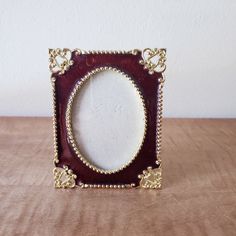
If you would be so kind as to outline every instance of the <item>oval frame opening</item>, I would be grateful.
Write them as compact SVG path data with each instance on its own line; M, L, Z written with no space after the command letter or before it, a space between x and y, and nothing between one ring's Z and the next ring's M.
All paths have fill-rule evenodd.
M140 90L132 79L127 74L120 70L116 68L112 67L100 67L98 68L93 70L89 72L82 78L78 80L73 89L69 97L68 104L67 102L66 117L66 126L68 137L69 142L77 156L83 163L94 171L104 174L109 174L116 173L124 169L128 166L134 161L138 154L143 144L146 135L147 123L147 114L143 96ZM76 97L80 91L81 87L90 79L93 79L93 75L94 76L98 73L104 71L113 71L118 73L121 74L124 79L128 79L131 82L139 97L142 105L142 107L144 114L144 127L143 136L140 144L135 154L130 159L126 164L122 165L122 167L116 169L108 170L98 167L94 164L93 164L82 154L78 144L75 137L73 125L72 123L73 105Z

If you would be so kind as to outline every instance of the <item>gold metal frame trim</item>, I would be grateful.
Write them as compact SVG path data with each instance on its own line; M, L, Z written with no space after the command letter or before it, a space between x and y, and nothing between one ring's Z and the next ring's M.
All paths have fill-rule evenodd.
M140 179L139 187L149 189L159 189L161 188L162 174L162 170L160 165L158 168L156 168L148 167L146 171L145 169L142 174L137 177Z
M70 143L73 149L76 154L84 164L93 170L99 173L106 174L111 174L116 173L124 169L132 163L137 156L140 151L144 141L146 135L147 123L147 112L144 99L142 94L140 90L132 79L126 74L120 70L112 67L100 67L98 68L93 70L87 73L81 80L77 82L73 90L72 91L68 101L66 112L66 125L68 137ZM89 162L81 153L78 147L78 145L74 137L72 123L72 110L73 102L77 93L78 93L80 89L86 81L96 74L103 71L108 71L106 70L111 70L120 73L125 78L129 80L132 84L137 92L139 97L141 100L144 112L144 133L141 144L140 145L136 153L129 162L124 165L120 168L113 170L105 170L97 167Z
M52 90L53 100L53 130L54 147L54 155L53 162L56 163L54 164L59 163L58 154L58 150L57 133L57 121L56 104L56 90L55 86L56 80L54 77L51 77Z
M144 65L144 69L147 69L149 73L149 74L153 74L155 71L161 73L165 71L166 67L165 60L166 62L166 49L162 49L154 48L155 49L145 48L142 53L142 57L143 59L138 62L143 65Z
M164 74L166 67L165 63L166 59L166 49L151 49L147 48L142 51L142 60L139 61L140 64L144 65L144 69L147 69L150 74L154 74L154 71L162 73L162 77L159 80L158 94L157 101L157 116L156 139L156 152L157 160L156 162L158 166L157 168L148 167L148 169L143 171L143 174L139 175L140 182L138 188L161 188L161 183L162 179L161 175L162 171L161 164L161 160L160 153L161 155L162 132L162 125L163 103L163 88L165 79ZM49 49L49 67L52 73L59 72L60 75L66 72L73 63L71 59L72 52L79 54L131 54L135 55L141 50L136 49L129 51L86 51L78 49L73 50L65 49ZM54 164L59 163L58 154L57 131L57 127L56 100L56 91L55 84L56 80L53 76L51 78L53 97L53 119L54 153L54 159L53 157ZM62 169L57 167L53 170L56 188L71 188L75 187L75 182L76 176L67 166L63 166L63 174L69 175L69 179L68 183L61 181L59 177ZM78 187L83 188L116 188L120 189L125 188L132 188L136 187L134 183L130 184L107 185L101 184L85 184L80 181ZM64 59L63 63L60 64L56 59L56 54L62 55L62 61ZM155 56L159 57L158 63L154 63L151 59L155 57ZM70 58L66 57L64 58L64 52L70 53ZM145 53L149 53L149 57L145 57ZM144 105L145 111L145 119L146 117L146 108ZM146 119L145 121L145 134L146 132ZM150 184L150 179L154 178ZM140 149L142 145L141 143Z
M163 89L165 80L165 76L162 72L162 76L159 80L158 92L157 101L157 119L156 124L157 122L156 131L156 149L157 161L160 162L156 164L159 164L161 163L161 158L160 158L162 146L162 131L163 113Z
M156 131L156 157L157 159L156 164L159 166L156 168L148 167L146 171L145 169L142 174L137 177L140 179L139 186L139 188L141 188L160 189L162 184L162 171L161 162L162 134L162 130L163 110L163 89L165 78L163 73L162 72L162 76L159 80L158 90L157 103L157 119L156 124L157 122Z
M72 64L73 66L73 61L71 60L72 52L70 49L65 48L63 49L58 48L56 49L49 49L49 67L52 73L59 72L59 74L63 74L69 69Z
M120 189L135 188L135 184L134 183L128 184L117 184L113 185L115 184L110 185L106 184L85 184L81 182L78 185L78 187L83 188L96 188L101 189L99 188L106 189Z
M74 188L76 184L75 180L77 177L73 172L72 170L67 167L69 166L63 166L63 168L58 167L54 168L53 172L54 176L54 184L55 188Z
M74 49L73 52L75 52L77 55L82 54L132 54L136 55L137 51L138 51L137 49L133 50L125 51L127 50L87 50L89 51L85 50L79 49Z

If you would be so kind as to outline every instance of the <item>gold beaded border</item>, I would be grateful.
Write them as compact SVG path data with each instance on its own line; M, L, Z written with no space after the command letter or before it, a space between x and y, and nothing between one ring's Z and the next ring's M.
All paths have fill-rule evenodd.
M145 171L144 169L142 174L138 175L138 177L140 180L139 184L139 188L152 189L160 189L162 184L162 173L161 156L162 130L163 110L163 89L165 78L164 80L164 75L162 72L162 76L159 80L157 100L157 111L156 132L156 162L157 166L156 168L152 168L152 166L147 167Z
M163 102L163 94L164 76L164 72L166 68L165 64L164 64L164 68L162 71L158 71L156 72L162 73L162 78L159 79L158 95L157 100L157 117L156 140L156 151L158 170L162 171L161 164L161 159L160 155L161 153L162 133L162 124ZM56 102L55 83L56 79L53 77L51 77L52 86L53 94L53 119L54 153L54 158L53 160L55 164L59 162L58 155L57 133L56 112ZM78 54L84 54L88 53L93 54L130 54L137 55L138 52L143 52L148 49L145 49L142 51L138 49L134 49L129 51L86 51L78 49L76 49L71 52L75 52L78 56ZM85 184L81 182L80 181L78 187L85 188L131 188L136 187L134 183L131 184L119 185L89 184ZM138 188L145 188L147 187L139 185ZM66 71L64 70L65 71L61 71L61 75L62 74ZM165 55L164 53L164 61L165 63ZM161 177L157 180L161 181ZM161 186L161 182L160 182L160 186L158 188L162 187ZM160 50L164 50L166 49L162 49ZM53 169L55 170L57 167Z
M164 73L162 73L162 77L160 78L159 79L159 83L157 101L157 118L156 135L156 146L157 164L160 165L161 163L161 158L162 140L162 131L163 113L163 90L165 79Z
M57 120L56 103L56 89L55 82L56 84L56 79L55 77L51 77L52 90L53 102L53 114L52 118L53 122L53 131L54 147L54 156L53 160L54 164L55 164L59 163L58 152L58 146L57 135L58 137L57 132Z
M83 54L131 54L136 55L139 50L137 49L127 51L125 50L87 50L89 51L85 50L79 49L74 49L73 52L75 52L76 55Z
M154 189L160 189L162 184L162 170L161 159L162 137L162 131L163 109L163 88L165 79L164 72L166 68L166 63L165 65L166 57L166 49L160 48L162 49L153 49L147 48L142 51L142 60L139 61L140 64L144 65L144 69L147 70L149 74L153 74L155 72L161 73L161 77L158 79L159 85L158 83L157 98L157 109L156 132L156 161L157 167L153 169L150 165L147 170L143 170L143 173L137 176L140 180L139 184L139 188ZM152 61L153 58L158 58L157 62ZM145 54L148 55L146 58Z
M79 182L78 187L83 188L92 188L97 189L95 188L100 189L100 188L105 189L122 189L133 188L135 187L135 183L127 184L109 184L111 185L107 184L85 184L81 182Z
M132 163L137 156L140 151L142 146L145 139L147 127L147 111L145 103L144 98L140 90L134 82L127 74L120 70L116 68L112 67L99 67L89 72L79 81L76 84L70 95L67 105L66 114L66 125L68 137L68 139L73 149L76 154L85 165L94 171L95 171L102 174L111 174L116 173L124 169ZM129 80L137 91L138 95L141 100L144 111L144 133L141 144L140 145L136 153L129 162L124 165L120 168L113 170L105 170L97 167L89 162L81 153L78 147L78 145L74 137L72 123L72 110L73 102L77 93L78 93L80 89L86 81L96 74L103 71L106 71L109 70L117 72L121 74L124 78Z

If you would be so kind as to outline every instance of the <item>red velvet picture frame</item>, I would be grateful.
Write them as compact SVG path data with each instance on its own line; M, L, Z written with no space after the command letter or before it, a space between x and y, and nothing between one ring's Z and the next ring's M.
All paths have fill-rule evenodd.
M165 71L166 49L151 49L147 48L142 51L137 49L128 51L85 51L77 49L73 50L65 49L49 49L49 55L53 96L53 106L54 110L53 115L54 141L54 159L55 167L53 171L55 184L55 188L72 188L76 186L82 188L119 188L117 189L130 188L159 189L161 186L161 161L160 157L161 147L162 93L164 78L163 72ZM146 130L143 142L134 160L124 168L115 172L103 171L87 163L80 155L77 150L76 143L73 138L70 125L70 111L68 108L72 102L75 88L87 78L94 74L106 70L113 70L118 71L128 76L140 92L144 103L146 115Z

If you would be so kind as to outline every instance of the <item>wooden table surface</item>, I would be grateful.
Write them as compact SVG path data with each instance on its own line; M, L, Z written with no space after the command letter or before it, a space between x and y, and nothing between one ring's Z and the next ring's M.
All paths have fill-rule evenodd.
M178 235L195 236L207 235L218 236L231 236L236 235L236 120L186 119L164 119L164 130L162 162L163 166L163 187L162 191L148 190L106 190L86 189L58 190L54 189L52 173L53 166L52 161L53 151L51 118L0 118L0 235L67 235L158 235L163 236L167 235L174 236Z

